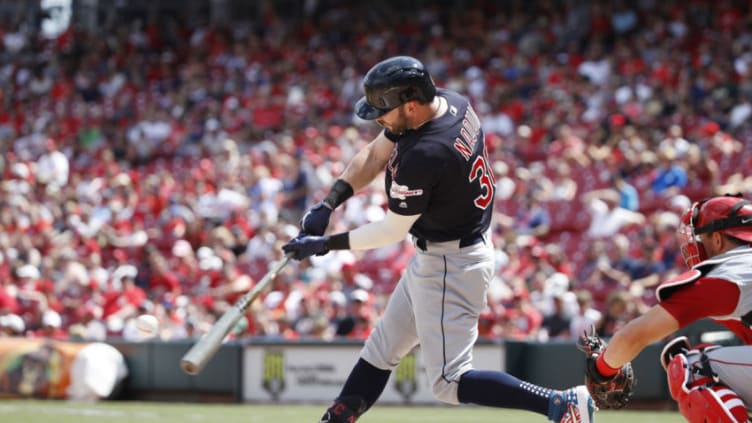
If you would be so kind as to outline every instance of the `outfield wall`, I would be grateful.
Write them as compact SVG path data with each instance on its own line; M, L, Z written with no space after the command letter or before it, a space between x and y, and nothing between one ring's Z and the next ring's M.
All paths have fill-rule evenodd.
M209 401L280 402L327 402L335 397L357 358L363 344L354 341L322 342L281 342L260 339L225 343L198 376L191 376L182 372L179 366L180 358L191 347L191 342L109 342L125 355L130 372L120 396L128 398ZM479 342L474 351L474 364L478 369L503 370L522 379L544 386L560 389L583 383L584 357L573 342L554 342L540 343L508 342ZM434 403L421 361L418 349L405 358L393 374L380 401L384 403ZM633 362L638 383L635 392L634 401L670 401L664 372L658 359L664 342L649 345ZM721 328L714 324L702 323L691 327L682 332L694 343L701 341L701 333Z
M315 402L329 401L337 396L358 356L361 344L341 345L292 345L287 343L262 345L250 344L243 347L243 383L242 398L246 401ZM380 399L383 403L412 403L421 404L434 402L421 358L420 351L416 349L405 357L392 374ZM480 344L474 349L474 366L481 369L500 370L505 369L504 356L504 345Z

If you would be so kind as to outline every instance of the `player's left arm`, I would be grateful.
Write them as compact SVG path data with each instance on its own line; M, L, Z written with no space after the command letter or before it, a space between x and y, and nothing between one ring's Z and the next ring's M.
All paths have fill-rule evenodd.
M441 148L433 148L427 144L419 144L412 149L409 154L402 157L399 172L395 172L394 178L389 188L389 206L385 219L358 227L349 233L349 248L355 250L361 250L382 247L404 240L411 227L419 218L428 205L432 187L450 159L446 157L447 151Z
M634 359L646 346L667 336L679 329L679 323L670 313L659 304L654 306L641 316L631 321L615 333L609 342L603 357L604 361L611 367L617 369Z
M372 182L384 169L395 147L395 143L388 139L383 130L365 148L357 153L345 169L340 178L349 184L355 193Z
M299 260L314 254L323 254L331 250L363 250L377 248L393 244L404 240L412 225L418 220L426 206L430 193L430 188L434 178L443 166L437 165L424 169L430 164L442 162L433 160L437 157L426 157L425 150L415 147L409 156L404 157L400 166L399 180L395 177L389 188L389 209L383 221L369 223L349 231L327 236L323 236L297 238L284 246L283 250ZM342 178L355 187L359 185L354 178L370 174L368 170L375 171L375 167L370 158L382 168L388 160L394 145L382 132L369 146L370 153L361 152L356 155L356 159L345 171ZM396 198L400 201L396 205L392 204ZM402 213L394 212L397 207ZM400 181L406 184L401 186Z
M702 318L713 316L722 316L732 313L738 300L740 293L738 286L726 280L709 277L703 277L690 284L681 287L660 303L641 316L631 321L616 333L609 342L603 357L604 361L613 368L618 368L635 358L647 345L660 340L687 325Z
M329 236L308 236L296 237L282 247L285 252L297 260L302 260L311 256L325 254L331 250L360 250L376 248L396 243L404 239L412 224L419 218L421 214L413 215L400 215L389 210L384 220L360 226L352 231L339 233Z
M421 216L419 214L406 216L398 214L388 210L384 219L380 221L370 223L359 227L351 231L349 235L350 249L355 250L362 250L382 247L396 243L404 240L409 230L417 219Z

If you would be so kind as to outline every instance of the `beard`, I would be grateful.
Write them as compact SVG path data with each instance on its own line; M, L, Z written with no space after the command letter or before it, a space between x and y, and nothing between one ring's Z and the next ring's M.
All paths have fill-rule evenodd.
M392 133L397 135L401 134L410 128L408 118L404 111L403 104L397 108L397 116L394 122L390 124L387 123L382 119L376 121L383 127L387 129Z

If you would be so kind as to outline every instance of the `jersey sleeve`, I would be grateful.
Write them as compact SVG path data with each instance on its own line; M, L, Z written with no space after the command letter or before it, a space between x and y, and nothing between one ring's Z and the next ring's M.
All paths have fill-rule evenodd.
M392 212L402 215L412 215L424 213L430 202L432 189L439 181L439 177L446 167L447 161L452 158L447 157L442 148L428 148L417 145L401 158L398 171L394 176L388 189L389 199L389 208Z
M702 318L714 316L722 316L730 314L735 310L740 294L739 288L736 284L723 279L708 277L703 277L692 283L676 288L669 297L661 301L660 305L679 322L680 328Z

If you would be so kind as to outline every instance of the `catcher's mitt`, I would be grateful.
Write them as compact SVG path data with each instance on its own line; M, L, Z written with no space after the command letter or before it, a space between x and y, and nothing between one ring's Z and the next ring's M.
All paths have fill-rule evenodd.
M591 395L596 406L601 409L616 409L623 408L628 402L633 393L633 390L636 383L631 363L627 363L614 375L610 377L605 377L600 374L596 367L596 360L603 352L606 345L604 341L595 334L594 328L590 334L584 333L580 339L581 343L580 348L587 356L585 375L585 383Z

